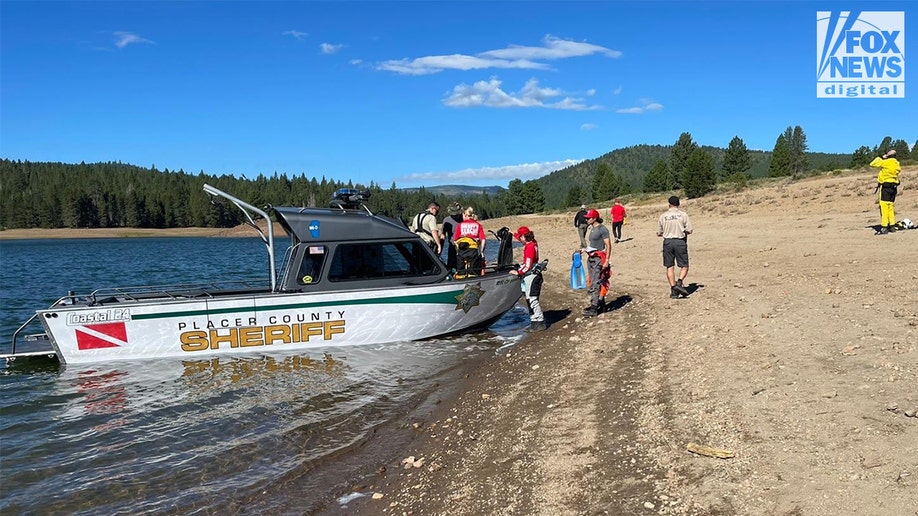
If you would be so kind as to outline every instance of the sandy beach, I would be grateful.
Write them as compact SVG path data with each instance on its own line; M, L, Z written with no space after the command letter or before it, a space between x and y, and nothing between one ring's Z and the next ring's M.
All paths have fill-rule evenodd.
M658 216L666 209L665 196L629 204L623 243L614 244L611 310L593 319L581 316L588 294L569 288L570 256L578 241L569 213L484 221L486 228L528 226L536 232L543 257L551 259L542 298L551 327L471 371L459 394L402 421L402 432L414 434L412 445L369 480L355 483L353 490L371 494L339 510L347 513L433 515L479 514L916 515L918 506L918 305L916 257L918 229L876 237L871 226L879 223L873 171L772 182L737 192L725 192L682 202L696 229L690 240L689 298L670 300L655 229ZM896 214L918 220L918 169L903 170Z
M368 494L343 507L332 503L328 513L415 515L499 514L858 515L918 515L918 270L915 265L918 229L876 237L871 226L879 223L874 171L784 180L682 201L696 229L689 242L691 265L688 299L669 299L655 223L666 207L666 195L629 203L623 242L613 245L610 309L596 318L581 316L589 294L569 287L570 256L578 244L572 211L484 221L486 229L525 225L535 230L543 258L550 259L542 300L550 327L472 369L459 387L452 386L395 425L398 442L410 442L397 456L373 466L377 474L353 480L353 491ZM0 238L24 238L142 236L145 231L71 230L7 230ZM918 168L903 170L896 217L918 220ZM201 229L180 232L204 236L221 232Z

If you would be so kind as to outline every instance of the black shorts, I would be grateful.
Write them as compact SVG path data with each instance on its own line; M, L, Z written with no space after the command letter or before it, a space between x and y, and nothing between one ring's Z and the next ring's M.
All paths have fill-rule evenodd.
M897 194L897 183L882 183L881 186L880 196L880 200L886 202L894 202Z
M663 265L668 268L677 265L681 268L689 267L689 259L687 247L687 243L686 239L668 238L663 241Z

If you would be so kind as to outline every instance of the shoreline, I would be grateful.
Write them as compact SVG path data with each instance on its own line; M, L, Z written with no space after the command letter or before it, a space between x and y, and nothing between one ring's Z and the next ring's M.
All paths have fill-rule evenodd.
M695 227L690 246L689 298L670 300L654 228L667 203L663 197L630 204L622 242L613 245L611 310L595 318L581 316L587 291L570 289L567 275L577 237L569 214L542 214L484 221L487 228L525 225L536 232L542 257L550 259L541 298L549 329L526 337L518 346L473 368L455 395L449 396L431 413L422 411L405 416L401 428L413 437L399 455L377 464L377 474L353 483L365 495L343 507L332 504L322 514L462 515L485 514L560 514L765 515L912 514L918 505L918 465L902 449L902 443L918 441L918 292L901 287L903 281L918 279L912 266L918 230L874 237L877 216L874 173L778 181L764 188L721 192L682 203ZM918 218L917 169L904 170L895 212L899 218ZM724 452L724 459L698 451Z
M86 239L109 238L137 238L160 237L210 237L217 236L230 230L223 228L179 228L169 229L147 228L56 228L52 229L38 228L0 230L0 241L7 240L34 240L57 239Z

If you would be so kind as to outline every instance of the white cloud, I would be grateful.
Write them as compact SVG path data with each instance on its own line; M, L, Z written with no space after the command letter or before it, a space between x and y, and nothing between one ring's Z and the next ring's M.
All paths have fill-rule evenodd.
M543 39L544 47L529 47L512 45L508 48L483 52L478 55L503 59L539 59L554 60L598 54L613 58L618 58L623 54L619 51L611 50L601 46L561 39L547 34Z
M508 93L501 88L501 80L493 78L488 81L477 81L472 85L462 84L455 86L450 94L442 100L445 106L461 108L482 107L509 108L514 107L538 107L550 109L575 110L580 111L601 109L601 106L589 106L583 103L582 99L566 96L562 90L551 88L542 88L536 79L531 79L526 82L521 91Z
M341 44L321 43L320 45L321 53L326 54L334 54L341 50L345 45Z
M628 114L642 114L649 111L661 111L664 107L663 105L651 99L639 99L638 106L635 106L627 108L617 109L615 113Z
M482 183L491 181L503 183L515 179L528 180L540 178L552 172L581 163L584 159L569 159L539 163L531 163L498 167L486 167L448 172L433 172L410 174L402 176L396 179L396 183L429 183L448 184L474 182Z
M294 30L283 31L282 35L286 36L290 36L294 38L295 39L300 40L305 38L308 37L308 33L298 31Z
M482 52L473 56L460 54L429 56L411 59L407 58L384 61L376 66L377 70L388 71L408 75L424 75L437 73L447 70L468 70L493 68L508 69L534 69L541 70L550 69L549 65L538 61L547 60L554 60L598 54L613 58L621 57L621 52L591 44L560 39L549 35L543 39L544 45L540 47L532 47L511 45L507 48Z
M585 123L580 126L581 130L588 131L598 128L598 125L591 123Z
M406 59L385 61L377 66L377 70L390 71L406 75L427 75L441 72L447 69L467 71L471 70L492 68L515 69L548 69L548 65L525 60L512 60L484 59L472 56L453 54L455 55L433 56L418 58L412 60Z
M152 41L144 38L136 34L128 32L119 32L113 32L115 39L115 46L119 48L124 48L132 44L156 44Z
M620 86L614 90L613 93L615 95L620 95L624 89Z

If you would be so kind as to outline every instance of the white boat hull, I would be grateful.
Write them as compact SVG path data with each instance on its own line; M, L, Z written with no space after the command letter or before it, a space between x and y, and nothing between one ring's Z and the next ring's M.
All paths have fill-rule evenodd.
M319 293L263 293L201 299L117 302L100 306L55 306L37 313L58 356L64 363L83 363L118 360L176 357L188 358L303 349L417 340L464 331L490 323L511 308L521 296L519 279L506 273L469 280L387 289L372 289Z

